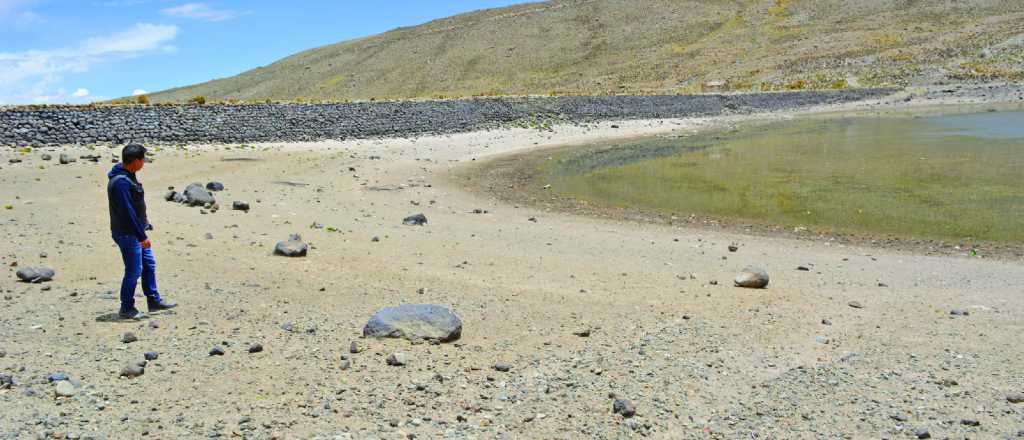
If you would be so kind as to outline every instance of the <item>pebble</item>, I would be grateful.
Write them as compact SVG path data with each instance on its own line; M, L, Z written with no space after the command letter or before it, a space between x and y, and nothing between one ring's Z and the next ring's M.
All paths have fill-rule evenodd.
M977 427L981 425L980 421L973 419L962 419L960 424L967 426Z
M587 328L583 328L573 332L574 335L580 337L589 337L591 334L591 329Z
M512 365L508 363L504 362L497 362L493 367L496 371L503 372L508 372L512 369Z
M143 375L145 370L144 366L137 363L133 363L124 367L121 371L119 375L122 377L133 378L138 377Z
M950 311L950 315L955 316L969 316L969 311L962 309L954 309Z
M353 354L357 354L363 351L363 349L360 344L356 341L351 341L349 349L349 353Z
M1012 393L1008 395L1007 394L1006 399L1008 402L1017 404L1018 403L1024 403L1024 393Z
M386 359L386 364L393 366L406 366L409 360L408 357L405 353L400 352L396 352L389 355Z
M262 352L264 348L261 344L257 343L254 343L249 346L248 351L250 353L258 353Z
M121 342L127 344L132 343L138 341L137 337L134 333L130 332L125 332L121 337Z
M613 413L622 415L625 418L632 418L635 414L635 408L633 404L629 400L625 399L616 399L613 403Z
M914 432L917 438L920 439L930 439L931 437L930 431L926 428L917 428Z
M209 351L209 355L212 356L223 356L225 353L225 349L219 346L215 346Z
M71 382L66 380L57 382L54 390L56 397L73 397L77 392L77 390Z
M849 307L851 307L857 309L861 309L865 307L859 302L857 301L852 301L848 303Z
M156 352L147 352L145 353L144 354L144 359L148 361L158 360L159 354Z
M47 378L48 382L68 381L70 379L68 375L65 373L56 373L49 375Z

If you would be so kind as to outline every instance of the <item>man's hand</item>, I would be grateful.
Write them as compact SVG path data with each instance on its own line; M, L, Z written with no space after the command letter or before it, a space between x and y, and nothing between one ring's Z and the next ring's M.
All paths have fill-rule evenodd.
M147 238L146 240L140 242L141 247L145 249L148 249L152 247L152 243L150 239Z

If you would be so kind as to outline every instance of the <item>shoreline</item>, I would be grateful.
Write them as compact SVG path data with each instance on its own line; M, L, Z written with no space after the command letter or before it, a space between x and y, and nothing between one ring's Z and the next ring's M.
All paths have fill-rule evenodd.
M586 143L566 143L542 148L505 152L455 171L453 180L473 180L474 186L463 185L466 190L482 195L494 197L507 204L529 206L546 211L616 221L674 227L815 242L831 245L851 246L933 256L977 257L1005 261L1024 262L1024 243L1005 243L980 240L948 240L863 232L831 231L826 228L789 226L748 219L681 213L674 214L647 208L618 206L557 195L537 185L538 171L535 166L549 153L590 148L601 148L620 143L654 137L672 136L675 132L643 134L612 139L605 138ZM771 112L747 115L736 119L712 118L684 135L709 134L737 129L742 126L770 123L785 119L896 116L940 114L979 113L994 109L1017 110L1024 108L1024 102L943 103L927 102L906 106L879 105L868 109L848 108L856 105L832 106L788 112Z

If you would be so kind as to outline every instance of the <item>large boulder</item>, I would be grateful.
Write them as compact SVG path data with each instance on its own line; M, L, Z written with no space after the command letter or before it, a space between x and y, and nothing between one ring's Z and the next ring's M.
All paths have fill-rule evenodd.
M45 267L26 267L18 270L16 274L21 281L32 283L39 283L51 281L55 275L55 270Z
M279 242L275 245L274 254L276 255L290 257L305 257L308 252L308 245L302 241L301 236L297 234L292 234L288 240Z
M751 266L746 268L735 278L734 282L737 287L760 289L766 287L769 283L769 275L764 269Z
M462 329L462 321L446 307L425 304L417 305L408 304L395 307L387 307L379 310L372 316L363 329L363 336L377 338L403 338L411 340L424 340L444 342L454 341L460 338Z
M205 189L201 183L192 183L184 190L183 194L185 202L186 203L192 206L203 206L215 203L215 199L212 194L212 193Z

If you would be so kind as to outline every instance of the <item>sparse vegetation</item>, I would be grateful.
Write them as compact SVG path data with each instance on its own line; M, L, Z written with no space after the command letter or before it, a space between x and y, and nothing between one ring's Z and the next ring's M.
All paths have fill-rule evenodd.
M189 100L190 103L198 105L202 105L206 104L206 98L203 96L195 96Z
M830 89L905 85L917 77L1019 80L1023 73L1024 45L1007 43L1020 36L1020 17L1024 16L1024 2L1009 0L957 2L916 2L913 7L903 7L900 2L828 0L713 0L694 2L667 0L638 0L634 2L596 0L584 2L551 2L480 11L373 36L312 49L237 76L150 95L154 102L182 102L197 94L216 100L258 101L270 96L281 102L364 101L403 99L440 99L512 95L589 95L699 93L701 81L723 81L725 86L710 92L733 91Z
M146 105L150 104L150 101L148 95L137 95L135 99L135 103L138 104Z

